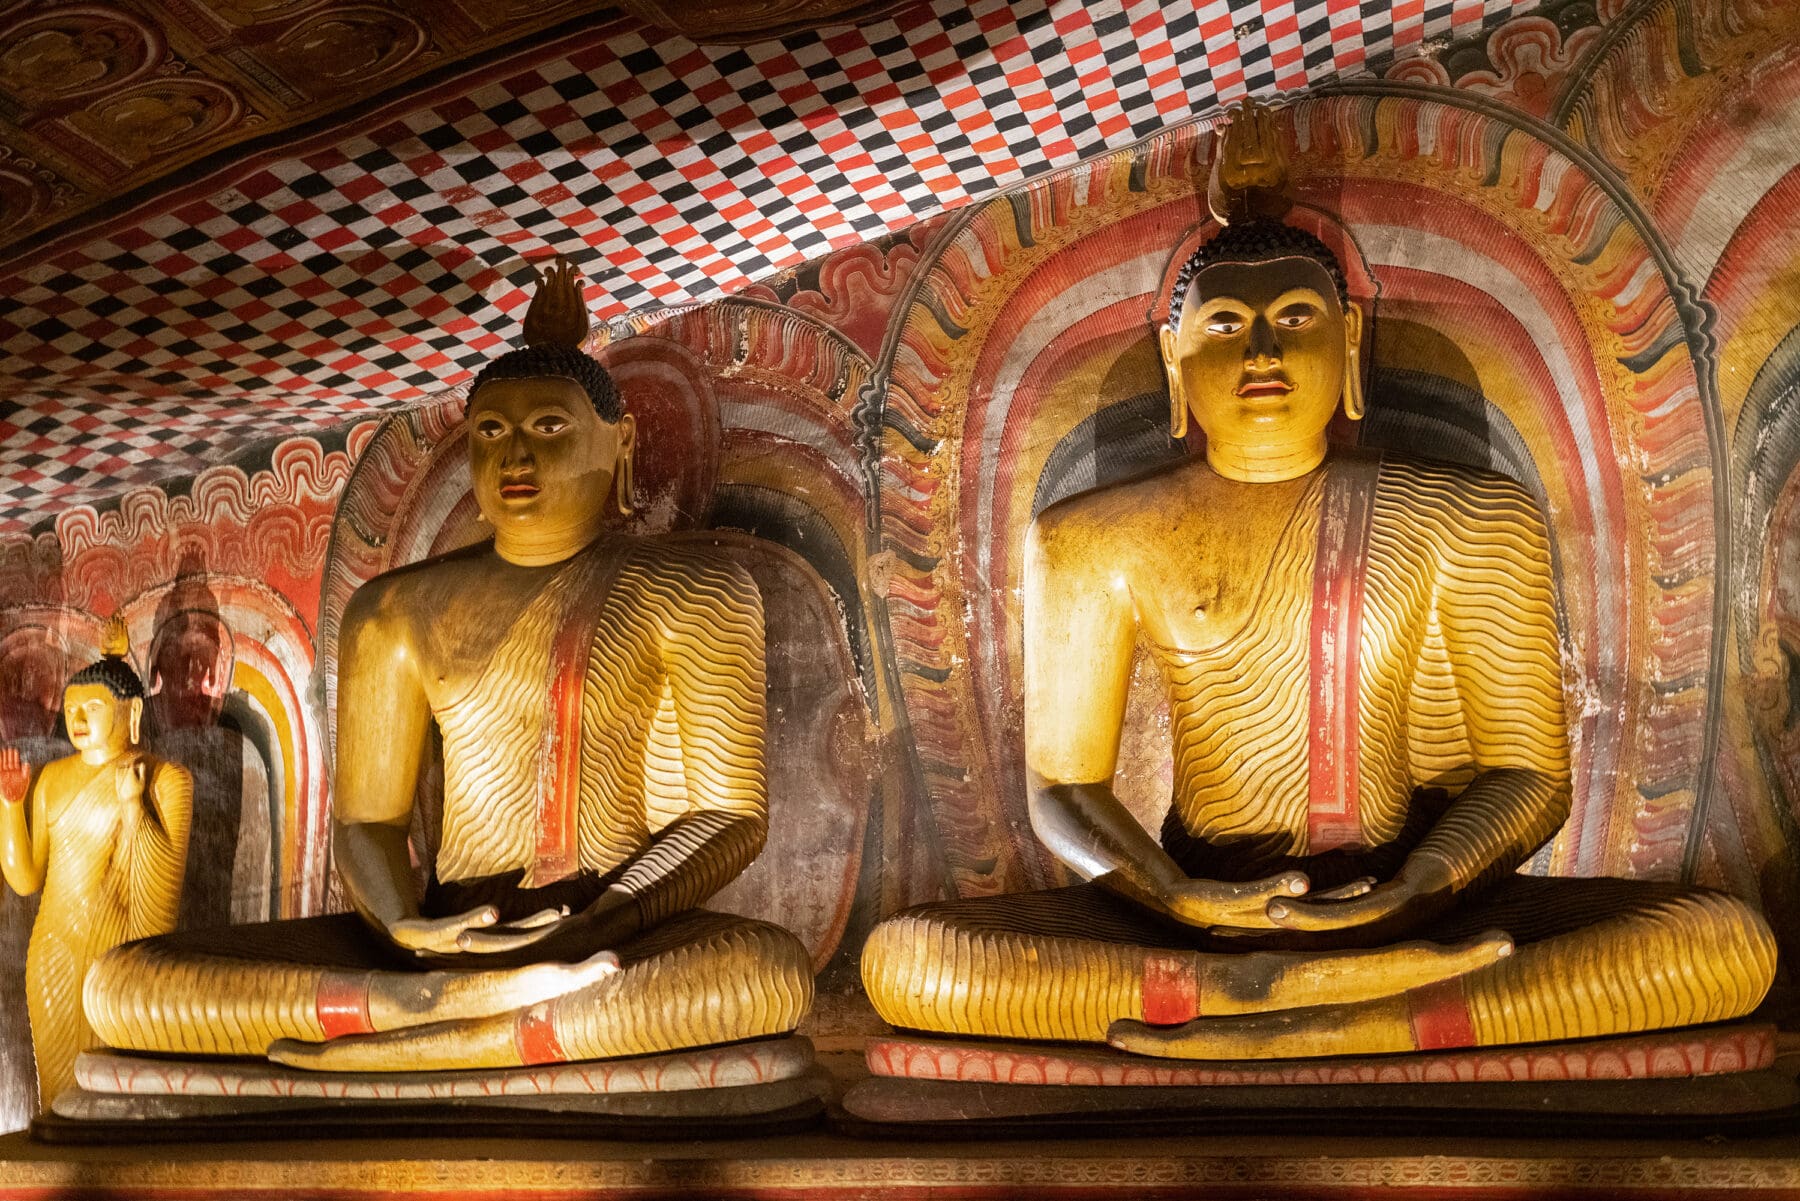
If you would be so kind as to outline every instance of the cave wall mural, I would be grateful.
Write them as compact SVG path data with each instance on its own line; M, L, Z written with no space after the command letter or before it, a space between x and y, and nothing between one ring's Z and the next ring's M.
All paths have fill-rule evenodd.
M1354 298L1371 310L1368 420L1345 438L1506 471L1535 492L1552 523L1577 782L1573 817L1530 871L1690 880L1725 888L1774 913L1792 955L1800 908L1800 68L1800 9L1771 0L1549 3L1479 39L1316 89L1281 112L1300 184L1296 218L1341 250ZM806 940L822 976L816 1033L855 1033L874 1021L855 999L855 953L875 919L915 900L1044 886L1058 879L1025 820L1019 697L1021 552L1027 523L1045 504L1178 455L1153 338L1176 266L1211 229L1201 194L1213 139L1202 122L823 258L709 304L611 327L599 351L643 425L637 527L716 540L752 565L770 610L773 745L770 850L718 903L783 920ZM195 476L72 509L0 544L0 735L41 759L54 744L61 679L94 656L103 619L121 612L173 738L212 775L223 834L189 869L236 915L296 916L333 907L325 829L336 623L354 586L378 572L480 538L463 456L459 392L402 411L263 443ZM1152 825L1167 802L1170 766L1153 675L1141 662L1121 770L1127 802ZM21 1031L6 1031L6 1092L29 1092L30 1058ZM0 936L22 952L29 907L6 895Z

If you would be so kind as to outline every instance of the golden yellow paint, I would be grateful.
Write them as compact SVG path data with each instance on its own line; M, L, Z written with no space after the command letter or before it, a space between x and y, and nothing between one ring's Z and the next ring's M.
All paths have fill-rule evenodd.
M1522 486L1488 471L1389 457L1377 470L1365 551L1357 692L1358 827L1347 848L1313 846L1309 815L1311 648L1315 562L1331 461L1324 433L1339 404L1358 417L1360 321L1315 250L1265 230L1260 248L1196 263L1179 317L1160 338L1175 407L1206 432L1207 457L1064 501L1039 515L1028 540L1024 590L1025 737L1033 830L1088 885L1053 891L924 905L881 924L864 947L863 978L879 1013L895 1025L962 1034L1099 1041L1147 1054L1218 1059L1396 1052L1428 1045L1487 1045L1621 1033L1731 1018L1754 1009L1774 978L1774 942L1764 921L1742 901L1703 890L1611 880L1533 880L1512 874L1567 818L1571 791L1556 610L1545 521ZM1170 704L1175 764L1173 808L1159 844L1113 794L1134 645L1141 637L1153 647ZM1257 110L1236 117L1218 158L1229 165L1268 120ZM1215 198L1214 212L1278 213L1279 197L1235 204Z
M607 530L608 509L627 506L635 423L601 418L570 360L481 384L471 402L469 443L475 496L496 540L375 578L352 597L343 621L334 793L334 859L346 893L372 934L434 970L371 969L341 944L361 931L333 918L237 932L248 951L166 939L126 948L100 962L89 981L89 1012L99 1034L120 1048L184 1053L263 1054L325 1070L421 1070L639 1054L780 1033L794 1028L811 1003L811 967L803 944L779 927L695 908L753 861L766 837L764 648L761 597L749 572L724 557L677 539L628 539ZM422 751L432 723L443 739L444 793L434 912L420 912L407 842ZM574 346L587 325L571 270L553 268L525 324ZM580 710L578 742L565 745L547 729L559 678ZM574 843L552 854L542 804L550 795L568 798ZM571 632L569 675L554 672L552 648Z

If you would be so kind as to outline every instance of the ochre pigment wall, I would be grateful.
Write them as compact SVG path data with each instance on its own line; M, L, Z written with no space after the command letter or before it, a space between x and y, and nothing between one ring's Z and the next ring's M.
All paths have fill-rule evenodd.
M1487 38L1314 93L1283 111L1297 166L1301 222L1342 249L1355 297L1371 311L1368 421L1345 438L1505 470L1539 495L1554 531L1577 784L1573 817L1531 871L1698 880L1755 900L1773 915L1791 956L1800 919L1794 858L1800 773L1800 7L1773 0L1548 4ZM1189 127L979 206L967 207L649 327L618 329L602 354L643 425L639 528L742 530L780 545L754 554L771 613L772 834L762 862L720 902L784 920L806 939L823 974L817 1030L853 1033L871 1022L855 999L855 955L873 919L917 899L1031 888L1059 879L1025 822L1020 737L1019 553L1030 516L1048 502L1175 455L1152 333L1175 265L1210 228L1198 196L1212 142ZM218 832L189 870L235 918L312 913L333 905L325 830L336 621L352 588L375 573L481 536L467 489L458 396L432 406L256 448L173 488L141 490L0 546L0 737L49 755L61 679L95 656L102 618L124 614L168 742L209 773L200 798ZM1141 670L1123 768L1127 799L1150 822L1168 800L1166 726L1150 676ZM28 904L0 898L1 1015L18 1024ZM0 1049L15 1121L30 1090L29 1053L17 1028Z

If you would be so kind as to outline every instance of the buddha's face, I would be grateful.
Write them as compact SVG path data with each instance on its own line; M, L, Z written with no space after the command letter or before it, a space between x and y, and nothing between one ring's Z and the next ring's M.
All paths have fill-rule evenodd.
M136 742L142 710L142 699L121 699L102 683L70 685L64 692L63 706L68 738L78 751L89 757L111 758L121 754Z
M636 427L628 414L615 424L601 420L581 386L568 379L553 377L486 382L472 399L468 416L473 491L480 511L501 536L526 536L534 540L591 537L604 519L620 457L630 454Z
M1297 445L1321 439L1343 393L1346 368L1361 338L1361 312L1355 305L1340 306L1334 279L1323 265L1307 257L1288 257L1265 262L1215 264L1195 273L1176 329L1162 331L1161 348L1170 383L1212 443L1244 447Z
M179 614L158 632L152 661L149 694L152 729L160 731L207 727L217 724L231 675L232 656L227 644L228 635L216 618L198 611Z

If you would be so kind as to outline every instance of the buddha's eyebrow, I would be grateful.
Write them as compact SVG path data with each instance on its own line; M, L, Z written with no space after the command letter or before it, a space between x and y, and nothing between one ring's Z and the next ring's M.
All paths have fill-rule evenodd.
M1274 309L1284 308L1290 305L1304 303L1322 308L1326 308L1322 294L1312 287L1298 286L1281 293L1268 307Z
M1225 308L1241 311L1249 310L1255 307L1242 299L1226 295L1212 297L1199 304L1193 311L1197 317L1205 317Z

